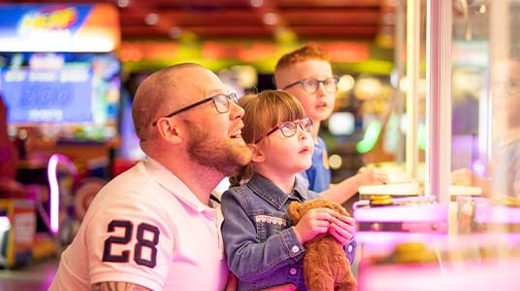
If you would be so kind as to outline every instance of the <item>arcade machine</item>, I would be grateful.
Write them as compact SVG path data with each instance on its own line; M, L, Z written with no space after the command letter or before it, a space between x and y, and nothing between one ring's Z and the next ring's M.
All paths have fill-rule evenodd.
M451 42L451 32L456 31L446 19L450 16L455 4L441 1L430 1L427 10L427 29L429 42L426 49L428 69L427 125L427 142L424 180L414 175L407 180L380 186L367 186L359 188L361 200L354 205L354 216L357 228L356 239L359 243L359 263L358 274L359 290L367 291L386 290L517 290L520 280L516 271L520 266L520 205L517 191L504 193L495 179L487 181L493 184L490 188L483 187L452 185L451 144L451 86L449 77L453 64L450 52L451 47L444 45ZM489 163L496 166L493 146L498 132L493 132L500 124L492 124L499 117L484 114L478 118L483 125L479 134L490 147L481 152L489 154ZM407 159L412 159L409 170L418 168L417 154L412 152L417 142L407 149ZM519 96L493 95L496 89L484 90L485 100L512 98ZM493 22L504 19L501 13L491 20L497 32L510 29L510 22L502 26ZM414 62L414 41L411 32L408 45L408 63ZM501 11L507 15L503 2L493 1L488 11ZM407 107L409 119L418 124L412 117L414 113L411 107ZM500 47L502 39L494 39L493 46ZM494 76L493 66L489 65L487 74ZM481 57L486 58L489 51L483 48ZM412 90L408 97L414 98L419 95ZM471 147L465 147L463 151L471 152ZM487 19L488 15L483 13L478 15ZM417 1L406 1L413 6ZM413 13L417 11L411 7L407 7ZM502 170L494 167L495 173ZM519 167L507 169L517 171ZM482 109L479 114L488 113ZM407 132L411 136L417 133ZM419 27L416 22L412 27Z
M18 143L20 157L17 180L25 184L38 184L42 189L35 199L0 199L1 254L3 266L10 267L26 262L28 257L39 258L54 254L71 238L70 233L63 239L64 226L69 225L68 233L72 229L67 220L78 220L76 207L83 212L96 191L110 175L111 152L118 142L118 124L120 81L120 63L114 52L120 42L119 18L117 9L109 4L0 4L0 89L8 108L9 135ZM87 178L94 179L96 187L90 186L79 195L74 195ZM17 222L22 212L23 222ZM28 219L31 214L35 221Z

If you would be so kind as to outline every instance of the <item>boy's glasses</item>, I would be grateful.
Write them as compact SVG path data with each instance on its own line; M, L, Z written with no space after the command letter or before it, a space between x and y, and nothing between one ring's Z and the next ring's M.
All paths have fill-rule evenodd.
M201 105L210 101L213 101L213 103L217 112L223 114L229 112L230 100L236 104L238 103L238 99L236 93L231 93L229 94L219 94L209 97L187 106L172 112L160 118L168 118L183 112ZM151 124L154 126L158 123L158 119Z
M319 80L312 78L302 79L293 83L289 84L282 89L285 90L292 87L297 85L301 85L304 91L311 94L317 92L319 88L320 82L324 87L326 92L331 93L332 93L336 92L339 79L338 77L330 77L332 78L327 78L323 80Z
M286 121L275 127L266 133L266 135L256 140L255 143L256 144L262 140L263 138L268 136L275 132L279 129L285 137L291 137L295 135L296 134L298 125L299 125L302 130L307 133L311 133L313 129L313 121L309 118L303 118L303 119L292 121Z
M509 95L520 93L520 79L509 79L509 80L502 82L498 83L496 87L500 88L501 89L505 91L502 91Z

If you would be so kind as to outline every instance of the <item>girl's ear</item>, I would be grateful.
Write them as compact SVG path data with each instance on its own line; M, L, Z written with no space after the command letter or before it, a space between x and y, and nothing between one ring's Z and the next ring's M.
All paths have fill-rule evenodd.
M161 138L170 142L178 144L179 143L183 140L181 133L182 129L180 129L176 122L173 121L171 117L167 119L163 119L158 121L156 125L158 131Z
M264 161L265 160L265 156L263 152L260 147L256 144L248 144L248 146L252 152L252 156L251 161L253 162L260 163Z

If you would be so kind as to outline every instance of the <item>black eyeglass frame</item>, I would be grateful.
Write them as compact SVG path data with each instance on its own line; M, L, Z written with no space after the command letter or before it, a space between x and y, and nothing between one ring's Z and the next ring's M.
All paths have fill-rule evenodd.
M328 78L324 80L320 80L313 78L305 78L289 84L282 88L284 90L288 89L295 86L299 84L301 85L303 90L306 92L310 93L314 93L318 91L319 89L320 84L323 84L325 87L325 82L330 79L328 79ZM304 82L308 80L314 80L317 82L317 86L315 91L311 92L306 91L303 86ZM334 81L336 89L335 91L337 90L337 86L339 82L339 78L337 76L333 76L332 78Z
M213 101L216 111L221 114L225 113L229 111L229 100L230 100L236 104L238 103L238 99L236 93L231 93L227 94L217 94L201 100L195 103L186 106L182 108L172 112L164 116L160 117L161 118L169 118L178 114L196 107L206 103L210 101ZM226 97L228 101L226 110L221 112L216 104L215 98L219 97L220 96L224 96ZM155 121L151 124L154 126L158 123L159 119Z
M305 120L310 122L311 130L311 132L314 125L314 124L313 120L307 117L298 120L290 121L286 121L281 123L270 130L263 136L257 139L254 143L255 144L259 143L261 140L267 137L275 132L279 129L280 129L282 133L285 137L291 137L295 135L296 134L298 125L305 131L303 132L307 132L301 122ZM285 134L283 130L281 130L282 126L287 123L295 123L296 125L294 134L288 135Z

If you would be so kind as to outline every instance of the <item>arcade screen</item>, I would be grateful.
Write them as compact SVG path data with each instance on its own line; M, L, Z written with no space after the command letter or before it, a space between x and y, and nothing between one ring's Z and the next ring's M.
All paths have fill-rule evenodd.
M107 53L31 53L0 53L0 91L8 109L8 122L13 132L22 127L35 127L46 138L65 141L104 141L117 136L117 123L119 110L120 90L120 63L114 55Z

